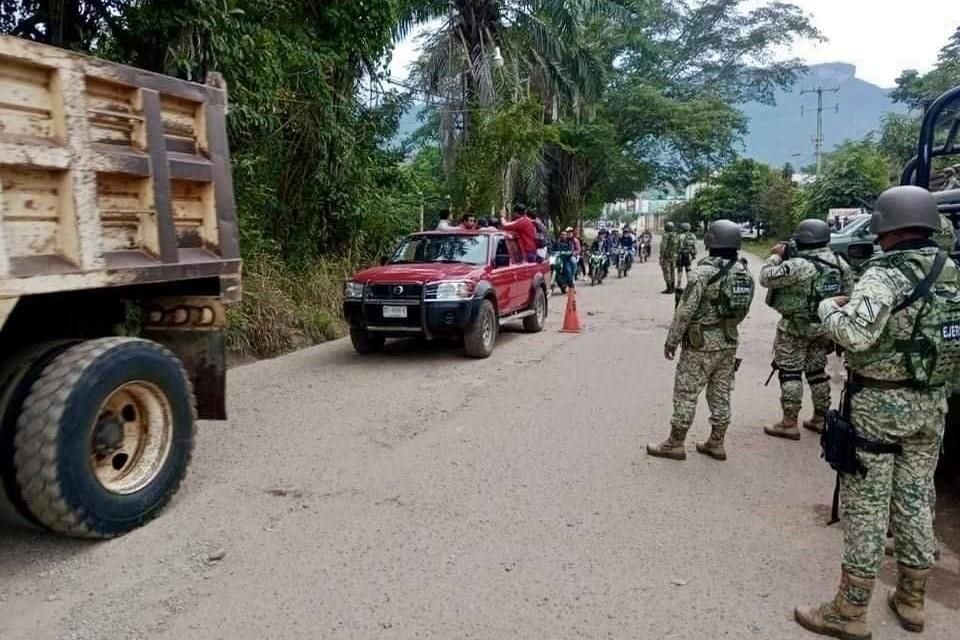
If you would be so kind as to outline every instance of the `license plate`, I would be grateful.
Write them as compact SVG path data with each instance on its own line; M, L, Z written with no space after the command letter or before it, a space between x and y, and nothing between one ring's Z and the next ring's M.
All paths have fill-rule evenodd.
M404 319L408 317L408 310L406 306L384 306L382 309L382 315L384 318L397 319Z

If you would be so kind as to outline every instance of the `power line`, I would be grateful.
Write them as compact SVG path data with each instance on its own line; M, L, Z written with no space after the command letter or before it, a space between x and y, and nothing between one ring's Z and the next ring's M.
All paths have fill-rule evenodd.
M823 149L824 143L823 120L824 105L823 107L823 93L839 93L839 88L824 89L821 85L815 89L805 89L801 91L801 95L812 94L816 93L818 98L817 113L817 132L814 139L817 169L817 176L820 177L822 170ZM834 107L836 113L839 113L839 101ZM801 115L805 115L803 106L801 104Z

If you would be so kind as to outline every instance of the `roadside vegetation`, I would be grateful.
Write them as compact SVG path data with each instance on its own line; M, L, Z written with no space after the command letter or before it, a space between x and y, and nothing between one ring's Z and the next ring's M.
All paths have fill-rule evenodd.
M341 281L357 266L377 259L402 235L418 228L421 206L430 227L442 208L491 216L519 201L547 212L558 227L595 215L601 203L667 180L681 185L719 176L685 216L705 220L740 209L745 192L755 196L750 215L785 228L806 202L833 203L832 196L795 192L784 170L737 160L738 143L747 125L736 104L771 100L776 88L790 85L802 67L800 61L773 56L798 40L820 37L805 15L790 3L737 0L383 0L114 0L84 1L0 0L0 31L201 82L211 70L222 73L230 90L229 129L245 266L245 299L231 312L230 347L245 356L267 357L338 335ZM422 56L402 83L385 75L389 54L397 40L422 29ZM868 165L886 148L901 148L914 121L896 120L875 140L861 142ZM927 76L905 75L898 90L903 101L920 101L946 81L939 68ZM396 140L400 115L413 104L424 106L422 128L401 145ZM881 186L879 179L859 192L869 196ZM840 155L827 163L838 168Z

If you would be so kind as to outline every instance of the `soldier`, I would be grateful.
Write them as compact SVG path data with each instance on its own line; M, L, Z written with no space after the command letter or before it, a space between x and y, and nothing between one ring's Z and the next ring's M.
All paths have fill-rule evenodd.
M928 575L934 560L934 542L928 491L938 458L946 411L946 384L960 374L960 272L931 238L940 228L940 218L933 197L919 186L891 188L878 198L870 225L884 253L867 262L851 296L824 300L818 310L826 332L846 350L849 372L842 413L827 426L824 453L847 451L853 455L827 457L843 461L837 468L855 470L841 475L841 496L846 516L841 585L833 601L814 607L797 607L794 615L799 624L816 633L857 640L872 637L865 618L882 555L888 512L892 508L898 568L897 589L888 594L888 604L906 630L922 631L925 621L924 602Z
M681 233L677 235L675 242L675 248L674 253L676 260L678 274L677 278L678 282L681 280L680 273L685 273L689 281L690 270L693 265L696 258L696 236L693 234L691 224L687 222L681 223Z
M852 271L846 262L827 248L830 238L830 227L822 220L808 219L798 225L793 238L797 251L791 251L791 244L783 243L775 245L760 272L760 284L768 289L767 303L781 314L774 343L774 369L778 371L781 390L782 419L777 424L763 429L767 435L799 441L798 421L803 395L802 377L806 375L813 402L813 417L803 422L805 428L818 433L822 432L826 414L831 402L830 378L826 372L828 354L835 348L824 332L816 310L823 299L851 293L854 279Z
M675 251L676 247L676 235L673 222L667 221L664 227L664 232L662 235L659 250L659 258L666 289L660 293L667 294L673 294L676 282L676 272L675 265L676 255Z
M686 458L684 443L688 431L694 419L698 397L705 387L710 413L711 435L705 443L696 445L696 451L718 460L726 460L724 444L725 434L730 423L730 398L737 366L738 326L746 316L754 295L754 281L744 262L737 259L741 243L740 228L728 219L712 223L705 238L709 253L692 271L666 340L664 351L667 360L673 360L679 345L683 347L676 370L673 399L674 408L669 438L660 445L647 445L647 454L681 461Z

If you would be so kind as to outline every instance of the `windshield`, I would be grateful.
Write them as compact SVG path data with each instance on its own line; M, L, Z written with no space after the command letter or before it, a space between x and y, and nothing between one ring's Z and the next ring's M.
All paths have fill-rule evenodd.
M445 234L439 235L411 236L405 239L397 249L388 264L433 263L461 263L475 265L485 265L488 260L488 236L480 235L458 235Z
M850 235L854 234L870 222L871 215L863 215L857 217L851 221L842 229L835 234L839 235Z

